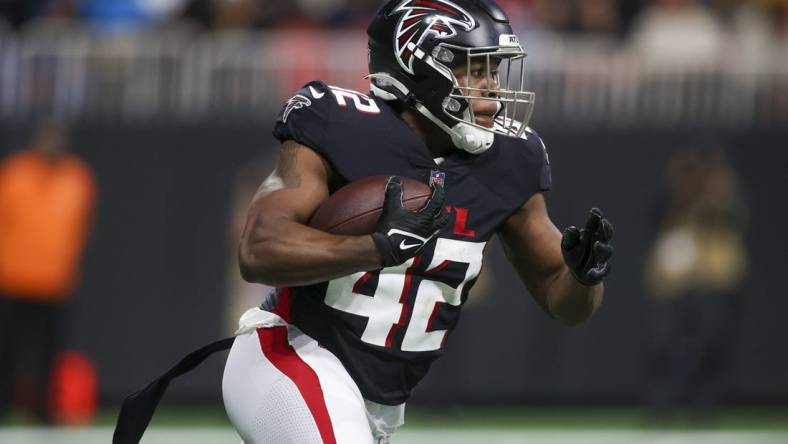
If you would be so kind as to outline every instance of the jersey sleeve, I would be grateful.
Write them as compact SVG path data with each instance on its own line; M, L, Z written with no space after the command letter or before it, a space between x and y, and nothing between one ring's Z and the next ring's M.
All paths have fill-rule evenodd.
M552 177L548 154L546 146L541 137L533 130L527 127L527 136L526 145L529 157L531 157L536 173L534 177L533 189L534 193L539 192L548 192L552 187Z
M552 186L552 180L549 159L544 143L539 135L529 128L522 138L517 139L500 136L501 144L495 163L487 168L486 181L496 185L488 187L494 190L506 211L512 213L517 211L535 194L549 191Z
M323 97L332 95L328 86L319 81L314 81L307 84L285 103L277 117L273 129L273 136L281 141L291 140L311 148L320 154L325 155L324 151L331 114L330 102Z

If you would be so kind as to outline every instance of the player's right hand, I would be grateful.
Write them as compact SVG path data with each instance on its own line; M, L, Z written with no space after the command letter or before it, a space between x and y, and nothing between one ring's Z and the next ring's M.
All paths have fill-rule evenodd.
M442 185L432 185L432 197L420 211L411 211L405 208L402 201L403 192L401 178L392 175L387 183L385 199L382 212L372 237L381 255L383 268L401 264L420 253L425 246L435 239L440 231L448 222L448 214L444 207L445 192Z

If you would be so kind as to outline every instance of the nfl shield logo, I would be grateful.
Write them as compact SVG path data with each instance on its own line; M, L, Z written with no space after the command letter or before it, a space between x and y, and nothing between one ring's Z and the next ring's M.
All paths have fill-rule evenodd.
M445 173L438 170L432 170L430 174L430 179L429 184L430 186L437 185L444 186L445 182Z

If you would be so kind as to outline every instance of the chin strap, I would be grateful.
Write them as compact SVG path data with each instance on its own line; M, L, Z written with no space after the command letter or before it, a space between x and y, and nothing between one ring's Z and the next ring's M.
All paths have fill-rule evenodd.
M459 123L450 128L442 121L435 116L425 107L421 103L416 103L416 110L429 119L441 129L450 135L452 142L456 148L463 150L472 154L479 154L489 149L492 145L494 141L494 133L476 128L465 123Z
M450 127L426 108L423 104L414 101L411 105L419 112L448 134L449 134L453 143L457 148L473 154L479 154L489 149L494 141L494 133L480 129L462 122ZM384 100L401 100L410 96L409 90L400 82L388 74L382 73L375 73L365 77L371 80L371 90L374 95ZM398 95L384 89L375 83L395 88Z
M490 148L494 141L494 133L479 129L464 123L459 123L452 128L450 133L452 141L456 147L472 154L479 154L484 152Z

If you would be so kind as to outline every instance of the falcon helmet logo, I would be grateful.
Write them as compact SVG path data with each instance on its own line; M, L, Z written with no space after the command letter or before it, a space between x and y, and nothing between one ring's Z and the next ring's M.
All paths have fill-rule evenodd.
M283 112L282 121L286 123L288 117L290 113L294 110L299 109L310 106L312 103L310 99L302 95L299 94L289 99Z
M397 24L394 40L396 55L400 65L408 74L414 74L413 67L414 54L415 48L421 44L430 33L439 39L448 39L458 34L455 25L460 27L466 31L471 31L476 25L475 19L467 12L448 0L405 0L395 9L393 13L404 13Z

